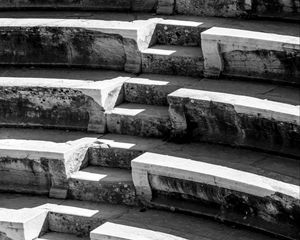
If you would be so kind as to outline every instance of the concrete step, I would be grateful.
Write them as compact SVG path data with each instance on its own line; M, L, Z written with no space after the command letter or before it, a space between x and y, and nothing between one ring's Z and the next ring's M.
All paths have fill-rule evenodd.
M168 74L173 75L196 76L203 76L203 55L200 47L170 46L172 45L155 45L142 51L142 72L145 73Z
M106 125L104 111L112 109L117 104L123 101L122 86L125 80L130 79L123 73L99 71L94 71L58 70L34 69L30 70L22 69L7 69L8 73L3 68L3 73L0 79L0 126L35 127L70 129L89 131L103 133Z
M136 73L140 72L141 66L141 61L140 50L148 47L150 43L151 39L157 20L131 21L113 21L89 19L67 19L62 15L60 15L61 19L49 18L35 18L29 17L20 19L16 18L1 18L0 27L0 46L1 57L0 64L8 65L71 66L108 69L115 70L123 70Z
M271 151L293 156L299 159L300 153L298 147L300 143L300 132L299 111L300 113L299 99L288 103L269 100L237 94L233 94L225 92L189 89L182 88L168 95L168 99L170 106L169 110L172 124L173 133L173 137L181 142L185 139L189 141L203 141L215 143L219 143L252 148L261 149L265 151Z
M69 182L69 194L68 196L72 199L86 201L105 202L113 204L123 204L131 206L136 205L137 203L135 195L135 188L134 188L130 171L122 169L112 168L106 168L93 166L89 166L71 175Z
M133 180L136 188L137 194L144 203L153 206L193 213L203 214L212 217L241 224L293 239L297 239L299 235L299 230L297 220L299 216L300 189L299 184L295 185L239 170L218 165L191 160L187 158L180 158L163 154L149 153L145 153L132 161L132 168ZM172 201L161 201L155 202L156 198L161 196L165 199L169 199ZM177 204L173 203L177 200Z
M97 139L98 135L91 135L53 130L13 129L0 128L0 170L1 174L0 181L0 187L1 191L40 194L48 194L52 197L59 198L67 198L68 179L72 173L78 171L81 167L86 165L88 161L87 157L88 149Z
M50 205L45 203L54 200L43 197L39 197L27 195L0 194L0 207L4 208L17 209L25 207L39 207L49 210L49 226L50 238L54 232L72 234L84 237L88 236L90 232L107 221L114 224L137 228L140 231L152 231L156 234L168 234L178 238L193 240L205 239L206 240L224 240L224 236L229 236L225 239L237 239L246 240L250 239L257 240L269 240L278 238L243 228L229 226L225 224L219 223L209 219L193 217L173 212L173 213L148 209L141 212L139 208L131 208L124 206L78 201L73 201L67 200ZM128 234L122 237L128 237Z
M164 106L157 106L138 104L129 104L125 103L116 107L112 110L106 112L107 126L108 132L113 133L131 135L141 136L148 137L161 137L159 138L167 137L170 131L170 121L169 117L168 108Z

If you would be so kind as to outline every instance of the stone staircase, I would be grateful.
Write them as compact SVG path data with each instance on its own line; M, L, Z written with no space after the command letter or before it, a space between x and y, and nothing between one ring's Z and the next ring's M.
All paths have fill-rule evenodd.
M300 42L297 17L299 1L274 3L270 8L267 1L234 1L230 3L219 1L213 6L207 1L104 1L98 2L90 1L36 2L15 0L0 3L0 240L61 239L172 239L176 240L191 239L299 239L300 197L300 123L299 64ZM244 17L248 19L218 18L205 16ZM171 16L163 15L153 16L153 12L161 14L184 14Z

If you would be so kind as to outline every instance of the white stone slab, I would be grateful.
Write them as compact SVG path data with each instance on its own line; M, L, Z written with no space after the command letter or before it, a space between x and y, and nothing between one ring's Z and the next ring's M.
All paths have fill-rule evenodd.
M233 190L260 197L270 196L276 193L280 193L300 199L300 191L299 186L293 185L255 174L213 164L165 155L152 153L145 153L138 157L131 162L133 181L136 188L137 194L147 201L151 201L152 197L152 192L148 177L149 174L174 178L196 182Z
M18 210L0 210L0 232L5 233L8 238L15 240L31 240L37 238L42 230L44 225L47 220L48 211L44 209L22 209Z
M164 233L141 228L133 227L114 223L108 222L93 230L90 234L90 236L91 240L187 240L187 239Z

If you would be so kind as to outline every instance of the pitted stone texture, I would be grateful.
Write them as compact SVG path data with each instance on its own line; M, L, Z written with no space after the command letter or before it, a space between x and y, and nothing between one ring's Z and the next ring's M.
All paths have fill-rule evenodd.
M159 105L168 106L167 95L171 93L180 88L184 87L188 88L196 85L200 82L197 78L178 76L169 75L149 74L143 74L135 78L128 79L124 84L124 89L125 101L133 103L145 104L152 105Z
M201 48L193 47L171 46L160 45L156 45L152 47L142 51L142 73L168 74L173 75L194 76L194 77L203 75L203 59L202 55Z
M62 0L58 1L42 0L33 1L29 0L15 0L11 1L9 0L5 0L0 2L0 9L21 9L25 8L38 9L80 9L89 10L87 9L94 10L130 10L131 6L131 0L119 0L115 1L105 0L96 0L98 1L92 0Z
M72 175L69 181L69 196L73 199L88 201L103 202L114 204L136 205L137 203L135 195L135 189L131 178L131 174L127 170L115 169L104 168L98 167L88 167Z
M148 47L152 40L152 36L155 26L159 19L143 20L132 21L134 22L73 19L48 19L44 18L38 19L24 19L2 18L0 25L0 42L1 64L45 65L72 66L83 66L93 68L99 68L130 71L136 73L140 72L141 64L141 57L140 50Z
M245 0L218 0L214 1L208 0L177 0L176 3L176 13L191 15L210 16L236 17L241 16L246 14L243 4Z
M243 96L194 90L182 89L169 95L168 98L170 105L170 114L175 138L181 138L185 136L196 141L203 141L258 148L260 149L288 154L296 156L300 156L298 146L300 143L299 106L290 105Z
M88 130L103 133L105 130L105 118L103 109L92 97L85 95L82 91L75 89L54 87L50 88L42 87L21 87L10 87L0 88L0 95L3 96L0 100L0 121L2 126L39 126L49 128L74 129L81 130Z
M111 111L106 113L107 122L107 126L108 132L113 133L131 135L149 137L165 137L169 136L170 126L170 121L167 107L159 106L153 106L138 104L122 104Z
M187 21L165 20L157 24L155 32L157 40L157 44L168 45L192 46L201 46L201 32L207 29L208 28L202 27L201 28L202 23L192 22Z

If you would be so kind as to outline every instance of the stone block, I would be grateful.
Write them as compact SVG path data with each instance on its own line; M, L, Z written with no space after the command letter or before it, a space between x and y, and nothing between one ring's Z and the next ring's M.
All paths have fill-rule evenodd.
M254 174L218 165L160 154L150 153L145 153L132 161L132 171L133 179L138 195L143 202L152 206L156 206L170 209L207 215L219 219L230 221L260 229L277 234L297 238L299 231L296 220L299 216L299 196L300 198L299 186L291 184Z
M1 239L8 240L31 240L37 238L41 232L45 230L45 226L48 224L47 219L48 211L41 209L22 209L18 210L0 210L0 235Z
M202 48L204 59L204 75L211 77L217 77L221 75L239 77L253 78L282 81L292 83L299 83L300 75L299 61L300 47L300 37L295 37L291 36L249 31L235 29L214 27L201 33L202 44Z
M225 144L255 148L297 156L300 156L300 153L298 148L300 136L299 106L240 95L226 93L187 89L182 88L168 95L168 99L170 106L169 110L175 138L181 138L186 137L190 140Z

